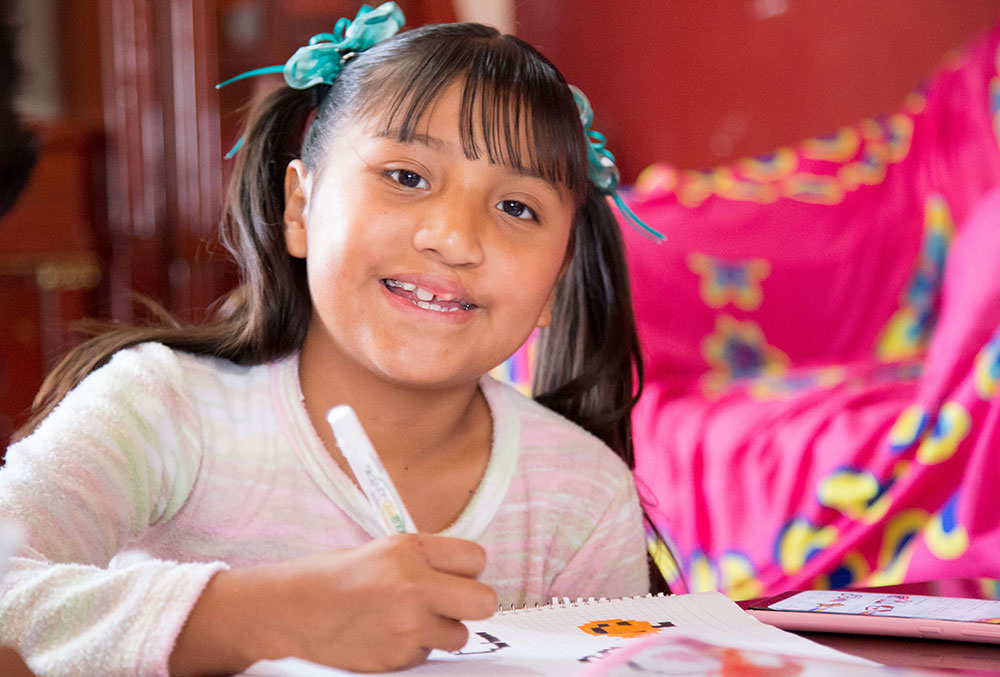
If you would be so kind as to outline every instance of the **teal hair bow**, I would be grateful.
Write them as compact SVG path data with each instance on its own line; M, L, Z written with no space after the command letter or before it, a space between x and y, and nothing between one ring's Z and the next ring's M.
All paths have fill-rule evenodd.
M628 206L617 192L620 179L620 173L616 165L614 156L606 147L606 137L596 130L592 130L593 112L589 101L578 87L570 86L587 139L588 175L591 182L605 195L610 197L632 226L637 226L641 231L659 241L665 239L664 235L645 224Z
M374 9L367 5L361 6L353 22L345 17L339 19L332 33L320 33L311 37L307 45L298 49L284 65L259 68L244 72L215 86L219 88L240 80L264 74L283 73L286 83L294 89L305 89L321 83L332 84L352 55L361 52L394 35L405 24L405 18L401 10L395 2L387 2Z
M307 45L299 48L285 64L255 69L242 73L216 85L217 89L241 80L265 74L282 73L287 84L294 89L307 89L318 84L332 84L351 57L396 34L406 21L401 10L395 2L386 2L373 10L368 4L361 7L353 21L343 17L338 20L332 33L322 33L312 36ZM242 136L226 155L226 159L231 159L243 144Z

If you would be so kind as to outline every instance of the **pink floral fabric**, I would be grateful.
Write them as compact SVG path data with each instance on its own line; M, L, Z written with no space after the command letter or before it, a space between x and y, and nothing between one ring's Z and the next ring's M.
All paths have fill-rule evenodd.
M708 172L680 172L663 165L649 167L626 198L636 214L669 238L660 246L623 226L646 365L646 388L634 416L637 483L651 524L649 544L675 590L720 589L739 599L799 587L834 587L960 576L1000 577L1000 394L1000 191L1000 85L1000 26L952 57L897 112Z

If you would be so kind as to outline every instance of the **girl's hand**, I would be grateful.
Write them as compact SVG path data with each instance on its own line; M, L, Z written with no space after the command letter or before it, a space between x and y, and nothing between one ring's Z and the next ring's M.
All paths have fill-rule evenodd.
M0 647L0 675L4 675L4 677L34 677L34 675L18 654L13 649Z
M169 662L171 674L197 675L239 671L258 660L294 656L319 663L357 671L388 671L412 666L423 661L431 649L460 650L467 638L467 629L458 621L487 618L498 608L494 590L474 579L485 567L485 551L474 542L428 535L400 535L374 541L353 549L329 551L271 565L220 572L209 582L183 628Z

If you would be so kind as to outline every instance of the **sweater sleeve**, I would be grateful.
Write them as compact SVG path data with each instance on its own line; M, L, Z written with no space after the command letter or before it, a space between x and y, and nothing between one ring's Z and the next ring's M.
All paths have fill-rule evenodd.
M616 598L649 593L649 577L642 517L636 490L630 472L624 476L611 497L606 509L583 544L550 586L548 596L578 598L597 597Z
M176 356L162 345L146 344L119 353L75 388L30 436L7 449L6 464L0 472L0 518L21 524L25 540L0 585L0 643L16 647L38 675L166 675L169 656L186 618L208 580L226 565L219 563L184 564L150 559L116 567L111 559L152 526L170 519L183 505L196 479L201 457L200 430L196 408L184 389L184 374Z

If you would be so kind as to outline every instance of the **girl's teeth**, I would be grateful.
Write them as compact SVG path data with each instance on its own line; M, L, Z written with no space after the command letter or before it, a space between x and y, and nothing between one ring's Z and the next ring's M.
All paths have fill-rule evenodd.
M429 310L440 312L454 312L459 309L455 307L449 308L444 308L437 304L428 303L423 301L417 301L416 304L419 307L424 309Z
M391 287L403 289L403 290L412 292L416 289L416 285L410 283L402 282L392 279L387 279L386 284Z
M404 286L403 288L409 291L414 291L419 300L429 302L436 299L439 301L450 301L454 300L454 296L448 295L438 296L431 292L413 285L409 285L409 287Z
M450 301L454 300L453 298L437 297L433 293L418 287L414 284L387 278L386 283L389 287L397 288L414 293L417 298L416 305L424 309L440 312L454 312L460 309L470 310L472 305L464 302L456 301L460 307L444 307L437 303L430 303L436 299L439 301Z

